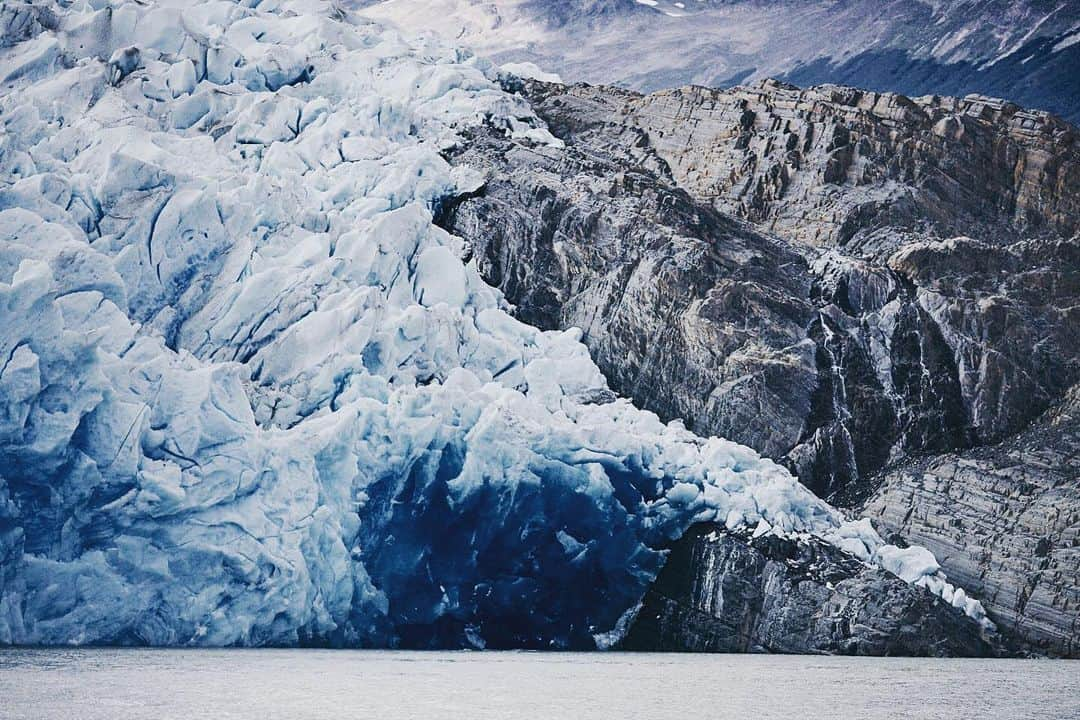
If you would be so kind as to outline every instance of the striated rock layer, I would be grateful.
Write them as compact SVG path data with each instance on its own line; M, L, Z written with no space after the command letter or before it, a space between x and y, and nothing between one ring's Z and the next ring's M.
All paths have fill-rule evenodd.
M622 647L631 650L810 653L865 655L989 656L1002 652L1002 648L982 638L969 619L958 623L950 606L892 576L873 569L820 542L785 539L769 536L753 538L732 534L717 526L699 525L690 529L673 549L661 573L648 592Z
M806 90L772 80L753 86L719 90L691 87L645 95L621 95L611 108L628 124L641 128L680 186L728 213L745 218L802 244L847 247L852 254L883 257L900 243L932 233L946 237L961 234L1002 241L1013 239L1007 228L1031 234L1050 229L1072 235L1080 222L1080 162L1076 128L1051 114L1025 110L1012 103L974 95L960 99L934 96L915 98L835 86L823 86ZM597 89L574 89L592 100Z
M932 549L964 587L981 598L998 620L1040 649L1072 656L1080 653L1080 493L1080 386L1074 386L1064 401L1022 433L999 444L958 453L919 458L889 469L881 486L864 508L884 529Z
M521 317L546 328L582 327L584 341L614 389L666 418L683 418L695 432L728 436L788 465L813 490L834 502L854 506L869 500L884 521L895 496L876 495L887 467L1006 442L1055 405L1080 378L1080 150L1075 129L1052 116L982 97L913 99L836 87L802 90L770 81L728 91L687 88L645 96L615 88L538 84L516 85L566 147L540 147L479 132L447 154L452 162L485 169L487 183L480 191L441 210L439 222L470 239L472 255L485 279L503 289ZM1040 631L1030 631L1020 597L1036 572L1025 560L1010 560L992 613L1008 628L1050 653L1075 653L1075 613L1063 600L1041 612ZM1063 517L1071 518L1080 480L1065 467L1056 480ZM926 496L930 516L956 516L955 498ZM1045 526L1011 528L1023 546L1039 542ZM1080 570L1066 561L1060 567L1062 588L1080 586ZM941 545L947 571L955 553ZM1021 484L1020 472L1007 472L1006 481Z

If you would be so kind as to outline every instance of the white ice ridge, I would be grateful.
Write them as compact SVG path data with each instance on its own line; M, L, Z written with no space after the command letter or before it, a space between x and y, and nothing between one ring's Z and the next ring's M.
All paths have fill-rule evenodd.
M439 154L466 128L485 123L534 142L555 142L523 101L498 89L495 66L431 39L409 40L326 2L76 2L3 5L0 70L0 623L2 643L454 645L587 647L636 604L664 561L661 548L697 520L814 534L937 592L983 620L982 607L951 589L928 552L886 546L867 522L850 524L778 466L731 442L696 436L622 400L603 404L605 383L575 332L541 332L510 317L505 300L462 260L465 243L432 225L439 202L478 187L479 176L449 167Z

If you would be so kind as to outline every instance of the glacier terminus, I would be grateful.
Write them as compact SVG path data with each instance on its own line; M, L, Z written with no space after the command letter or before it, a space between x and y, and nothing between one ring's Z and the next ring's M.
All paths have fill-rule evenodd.
M430 35L408 37L332 2L214 2L76 0L72 2L6 2L0 10L0 453L0 644L305 645L380 647L605 648L618 643L665 560L667 545L700 521L761 535L817 538L936 594L993 632L980 603L949 583L930 551L885 543L867 520L849 519L805 489L786 469L731 441L692 434L679 420L667 423L611 393L576 330L542 331L514 319L503 295L483 281L469 255L469 238L453 236L432 222L441 205L480 188L484 176L443 158L466 129L484 127L537 146L560 144L522 98L502 88L499 67Z

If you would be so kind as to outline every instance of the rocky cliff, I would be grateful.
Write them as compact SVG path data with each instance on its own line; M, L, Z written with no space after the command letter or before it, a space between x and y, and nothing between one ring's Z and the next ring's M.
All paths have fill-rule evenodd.
M622 647L627 650L812 653L865 655L992 656L1005 650L981 636L971 619L958 619L950 606L890 575L874 569L828 545L814 541L731 534L716 526L702 525L693 527L673 549L660 576L649 590Z
M924 537L917 525L959 517L964 500L938 493L919 496L925 510L897 523L893 509L910 499L888 481L906 464L1006 444L1061 400L1080 377L1080 241L1080 155L1075 128L1053 117L982 97L913 99L836 87L803 90L769 81L728 91L688 88L649 95L602 87L531 84L519 87L566 148L540 147L480 133L450 153L451 161L485 169L488 181L482 190L442 210L441 223L474 241L472 252L482 273L517 305L518 315L545 328L576 326L614 388L667 418L683 418L694 431L731 437L789 465L813 490L839 504L868 503L887 529ZM1025 558L1006 558L990 610L1004 627L1050 652L1075 653L1075 591L1080 579L1076 557L1061 556L1055 570L1062 591L1044 604L1019 600L1037 571ZM1029 482L1061 515L1057 536L1076 532L1080 493L1076 471L1064 466L1046 483L1022 480L1020 471L1002 473L1004 484ZM1009 529L1021 546L1036 545L1048 528L1036 521ZM937 539L947 571L961 546ZM1024 463L1024 474L1044 474L1038 462ZM977 492L956 482L954 493Z
M1077 489L1080 472L1080 387L1074 386L1063 400L1025 431L996 445L971 449L963 452L915 458L887 470L880 487L863 509L885 530L932 549L962 586L981 598L1000 623L1011 628L1038 649L1075 657L1080 651L1080 587L1077 580L1080 563L1080 506Z
M1015 230L1028 235L1054 231L1071 236L1080 222L1080 170L1076 128L1050 114L1025 110L1008 102L974 95L961 99L931 96L913 99L890 93L874 93L847 87L825 86L806 90L771 80L723 91L692 87L646 95L622 95L603 98L625 123L641 128L680 186L727 213L744 218L802 244L845 247L853 254L883 257L904 242L931 234L944 236L967 235L1000 241L1014 240ZM577 88L591 101L597 90Z

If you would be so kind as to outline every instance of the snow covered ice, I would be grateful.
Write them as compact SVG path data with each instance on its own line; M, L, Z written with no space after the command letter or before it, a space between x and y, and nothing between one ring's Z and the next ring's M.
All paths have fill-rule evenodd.
M700 438L622 400L607 402L606 384L575 332L541 332L511 318L505 300L467 263L467 242L432 225L439 204L483 183L474 172L452 169L439 155L468 127L486 123L529 142L557 142L521 99L499 90L498 67L429 38L409 39L324 2L91 2L4 4L0 56L0 625L2 643L292 644L535 647L588 647L609 642L663 564L662 547L698 520L775 532L818 534L983 618L981 606L947 583L929 552L885 546L868 522L849 523L776 465L727 440Z

